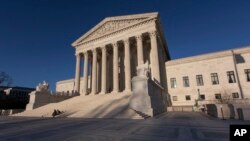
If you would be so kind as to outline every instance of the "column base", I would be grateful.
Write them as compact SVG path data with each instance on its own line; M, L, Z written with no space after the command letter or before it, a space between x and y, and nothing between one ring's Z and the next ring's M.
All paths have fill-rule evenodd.
M108 93L105 92L101 92L97 94L103 95Z
M111 94L118 94L120 92L116 91L112 91Z
M130 90L125 90L121 93L126 94L132 94L132 91Z
M82 93L84 94L80 94L80 96L86 96L88 94Z
M87 95L96 95L98 93L94 92L96 93L91 93Z

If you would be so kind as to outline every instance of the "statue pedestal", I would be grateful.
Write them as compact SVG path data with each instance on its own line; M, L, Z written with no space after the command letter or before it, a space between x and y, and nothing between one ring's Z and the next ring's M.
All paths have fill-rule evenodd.
M164 90L161 86L157 84L146 76L141 75L139 76L133 77L132 81L132 85L133 93L130 99L130 103L129 104L131 109L138 111L152 117L161 113L166 112L167 107L163 90Z

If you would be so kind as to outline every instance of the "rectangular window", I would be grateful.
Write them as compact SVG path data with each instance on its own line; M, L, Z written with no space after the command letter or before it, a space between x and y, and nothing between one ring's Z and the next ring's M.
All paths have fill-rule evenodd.
M228 82L231 83L236 83L235 74L234 76L234 71L229 71L227 72Z
M216 85L219 84L218 74L216 73L211 73L211 77L212 85Z
M176 78L170 78L171 86L171 88L176 88Z
M200 100L205 100L205 95L203 94L200 95Z
M247 82L250 82L250 69L245 69L246 78Z
M201 75L196 75L197 86L203 86L204 85L203 80L203 76Z
M189 87L189 80L188 76L184 76L183 79L183 86L185 87Z
M221 99L221 94L215 94L215 99Z
M189 95L187 95L185 96L186 100L187 101L191 100L191 96Z
M173 97L173 101L177 101L178 100L177 96L173 96L172 99Z
M237 93L232 93L232 97L235 98L239 98L239 94L236 92Z

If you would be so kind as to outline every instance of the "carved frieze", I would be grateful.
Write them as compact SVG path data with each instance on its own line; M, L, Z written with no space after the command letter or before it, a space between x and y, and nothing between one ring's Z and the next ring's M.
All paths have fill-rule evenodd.
M145 19L146 18L136 18L138 19L134 19L118 20L108 21L101 26L85 38L80 42L79 43L90 40L97 38L110 33L118 30L132 25Z

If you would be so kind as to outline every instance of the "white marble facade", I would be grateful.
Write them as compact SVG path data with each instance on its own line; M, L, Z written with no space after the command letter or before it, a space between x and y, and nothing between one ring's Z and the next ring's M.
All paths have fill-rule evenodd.
M173 106L194 105L195 101L198 97L198 93L204 96L206 101L215 100L215 94L221 94L226 93L230 95L236 92L239 96L235 99L250 98L250 82L246 80L247 74L245 71L250 71L250 47L214 53L179 59L174 60L170 60L170 57L159 18L159 13L151 13L112 17L107 17L94 27L78 39L72 45L76 51L76 65L75 78L57 82L56 87L56 91L78 91L81 95L94 94L121 93L131 93L131 80L136 74L136 68L137 66L148 62L149 66L151 79L157 81L165 88L166 94L170 95L171 101ZM213 85L211 81L211 74L214 73L218 74L219 84ZM228 79L227 72L232 72L235 77L235 83L228 83ZM203 85L197 87L197 75L201 75L203 80ZM183 77L188 78L189 87L183 86ZM173 89L171 85L171 78L175 78L176 83ZM236 62L240 60L242 62Z
M57 82L57 91L78 91L81 95L94 94L119 93L120 92L127 93L131 93L131 78L136 75L136 67L141 64L148 62L150 69L150 75L152 79L157 81L167 87L165 79L165 70L164 64L169 58L169 56L159 20L159 15L156 11L155 13L150 13L106 18L74 42L72 45L76 50L76 66L75 79Z
M170 94L173 107L174 106L193 106L199 95L202 96L201 103L212 103L217 101L216 95L220 95L222 99L226 100L229 99L233 100L236 102L242 99L250 99L250 47L245 47L241 48L224 51L213 53L184 58L172 60L165 63L166 67L166 71L168 82L168 93ZM218 82L213 83L213 79L212 78L213 74L217 74ZM184 86L184 78L188 78L188 86ZM198 77L202 79L202 83L199 83ZM229 72L234 75L229 76Z

